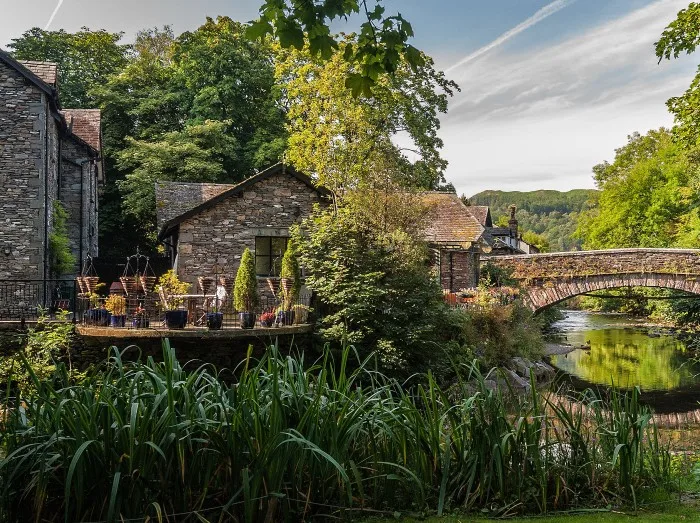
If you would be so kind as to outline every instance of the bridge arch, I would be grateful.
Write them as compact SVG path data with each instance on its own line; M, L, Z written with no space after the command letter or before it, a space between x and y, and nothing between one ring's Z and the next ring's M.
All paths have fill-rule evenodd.
M481 261L509 270L522 289L524 303L535 312L578 295L601 290L630 287L651 287L672 289L692 294L700 294L700 250L676 249L647 249L639 248L540 254L519 256L502 256L486 257Z

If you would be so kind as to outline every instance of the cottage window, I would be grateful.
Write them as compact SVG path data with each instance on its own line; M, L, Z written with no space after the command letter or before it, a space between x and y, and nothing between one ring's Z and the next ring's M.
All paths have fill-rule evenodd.
M282 258L287 247L288 237L279 237L257 236L255 239L255 250L256 272L257 276L280 276Z

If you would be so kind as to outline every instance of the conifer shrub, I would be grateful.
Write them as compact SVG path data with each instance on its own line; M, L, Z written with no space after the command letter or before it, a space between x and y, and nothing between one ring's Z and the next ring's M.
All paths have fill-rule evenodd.
M254 312L258 305L259 299L254 258L249 248L246 248L243 253L240 265L237 271L234 287L234 306L237 311L242 312Z
M301 276L298 258L293 241L290 239L282 259L280 277L283 283L281 288L283 299L283 303L285 310L290 310L298 297L301 287ZM284 285L284 280L289 280L290 285Z

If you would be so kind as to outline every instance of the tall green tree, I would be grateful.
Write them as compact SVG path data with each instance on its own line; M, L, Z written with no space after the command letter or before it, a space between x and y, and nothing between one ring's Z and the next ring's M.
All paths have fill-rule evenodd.
M700 41L700 4L692 1L687 8L680 11L675 19L665 29L656 45L656 54L660 62L664 59L676 58L682 53L690 54L695 51ZM691 147L696 145L700 136L700 118L697 113L700 106L700 66L697 73L686 92L680 96L669 99L666 105L674 116L676 123L674 133L682 142Z
M74 33L69 33L62 29L57 31L47 31L35 27L25 32L21 37L13 39L8 45L14 57L20 60L33 60L55 62L58 66L58 82L61 105L66 108L94 108L97 100L89 93L93 88L106 82L109 76L120 71L128 62L132 49L131 45L119 44L124 33L110 33L103 30L93 31L86 27Z
M439 153L443 143L438 135L440 114L446 112L448 99L457 86L434 68L432 60L425 56L421 66L414 68L405 63L399 63L394 75L379 78L374 87L372 98L355 98L344 86L342 80L354 67L345 60L343 49L351 43L347 41L340 43L340 49L326 60L318 60L307 50L281 50L276 70L288 109L289 146L286 157L299 169L314 174L320 183L329 188L338 196L387 176L406 187L434 188L444 180L443 175L446 163ZM396 139L400 133L406 145L398 145ZM409 161L408 148L418 161Z
M662 128L644 135L636 133L629 137L628 144L617 150L614 163L603 163L594 167L596 182L600 190L594 208L580 215L578 234L584 239L584 248L649 247L665 247L678 245L682 228L698 204L697 194L691 189L694 168L681 146L674 142L670 131ZM687 247L694 247L698 245L697 239L690 244L681 245Z

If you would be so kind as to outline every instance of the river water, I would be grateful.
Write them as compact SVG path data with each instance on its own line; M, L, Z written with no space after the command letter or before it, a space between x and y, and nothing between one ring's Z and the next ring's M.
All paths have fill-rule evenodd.
M553 327L557 333L573 346L589 345L590 349L578 349L565 355L551 356L551 363L562 372L563 377L570 380L577 389L589 387L608 387L613 383L622 390L638 386L642 389L642 399L660 413L686 412L700 408L700 366L691 359L692 354L683 343L671 336L660 334L649 335L649 328L642 326L640 321L625 315L596 313L566 310L565 318L555 323Z

